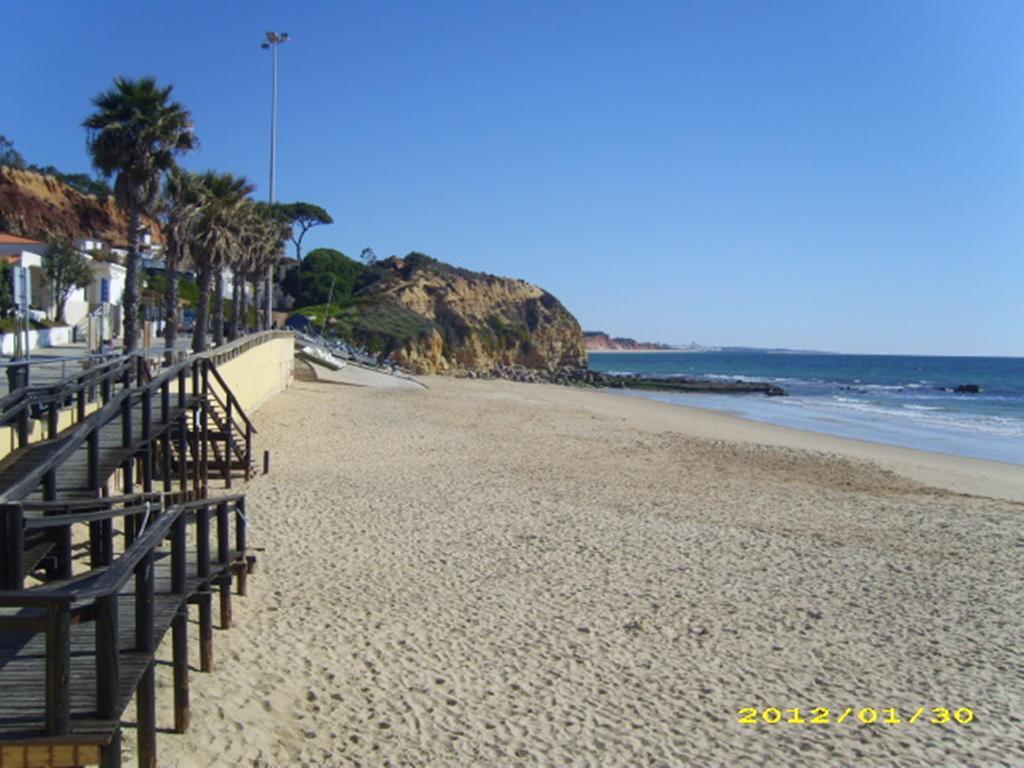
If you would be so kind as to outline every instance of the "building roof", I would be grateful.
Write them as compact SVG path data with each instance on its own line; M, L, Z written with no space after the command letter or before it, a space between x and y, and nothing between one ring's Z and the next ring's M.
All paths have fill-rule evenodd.
M0 232L0 244L13 244L36 245L42 245L45 244L41 241L23 237L4 232Z

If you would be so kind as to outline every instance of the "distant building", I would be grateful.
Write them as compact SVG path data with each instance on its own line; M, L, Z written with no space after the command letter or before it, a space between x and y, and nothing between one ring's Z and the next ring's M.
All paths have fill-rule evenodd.
M112 321L120 316L120 309L114 309L114 305L119 305L124 291L126 270L118 263L94 259L89 251L105 251L103 242L93 239L78 239L73 244L90 263L94 279L86 288L72 290L65 305L65 319L69 325L74 326L83 323L89 314L99 309L102 302L102 280L109 280L109 299L105 306L111 307L110 316ZM40 312L48 319L55 320L56 310L51 291L46 285L42 259L48 248L46 242L0 232L0 258L13 265L28 268L30 279L30 307Z

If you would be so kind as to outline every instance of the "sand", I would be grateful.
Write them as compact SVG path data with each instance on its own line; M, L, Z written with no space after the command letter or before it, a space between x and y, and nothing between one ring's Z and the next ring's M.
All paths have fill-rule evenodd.
M273 450L272 473L249 484L250 543L265 548L247 598L235 600L236 628L215 634L216 673L192 675L193 726L187 735L159 735L161 765L364 765L423 766L602 765L1018 765L1024 763L1022 589L1024 469L846 441L618 395L550 386L431 378L427 391L388 391L299 382L257 413L258 447ZM896 708L902 720L929 707L917 724L772 724L738 724L742 707L813 708ZM967 725L926 722L937 707L973 708L977 720ZM170 671L160 666L160 725L170 727Z

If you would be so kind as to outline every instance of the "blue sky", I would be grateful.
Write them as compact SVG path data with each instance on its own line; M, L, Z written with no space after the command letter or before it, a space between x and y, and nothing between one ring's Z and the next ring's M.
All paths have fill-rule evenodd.
M0 129L30 161L73 171L89 169L81 121L90 113L90 99L116 76L153 74L192 110L203 147L183 164L245 174L267 192L271 56L258 46L266 30L288 31L293 39L282 48L277 191L280 200L306 199L326 206L338 223L309 233L305 247L331 246L354 256L369 245L381 256L419 250L461 266L531 280L556 294L587 328L658 341L815 348L850 352L1024 355L1024 2L994 0L906 2L489 2L178 3L4 2L5 64L0 70Z

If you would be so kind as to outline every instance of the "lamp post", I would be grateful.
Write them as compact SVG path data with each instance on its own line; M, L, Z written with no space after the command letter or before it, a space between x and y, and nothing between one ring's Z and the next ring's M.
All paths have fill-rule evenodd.
M278 47L289 40L288 33L267 32L265 40L260 46L264 49L271 49L273 57L271 132L269 201L272 205L275 200L276 168L276 143L277 121L276 113L278 85ZM266 330L271 329L272 319L273 273L274 265L269 263L266 287Z

